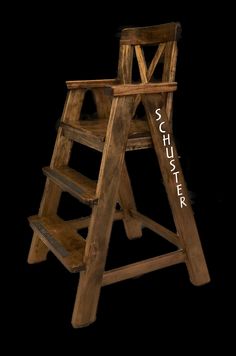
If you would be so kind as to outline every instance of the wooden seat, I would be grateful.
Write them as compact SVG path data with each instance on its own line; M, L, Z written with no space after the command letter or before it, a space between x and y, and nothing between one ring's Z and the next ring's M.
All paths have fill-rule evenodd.
M86 145L99 151L103 151L106 135L108 120L101 120L82 120L78 122L70 124L62 124L63 132L64 136L75 141ZM132 120L128 138L128 142L126 148L127 151L131 150L146 149L152 147L152 142L150 132L147 121L141 120Z
M172 110L173 94L177 87L175 76L177 53L177 42L181 30L179 22L154 26L124 29L121 33L118 72L117 78L113 79L67 82L68 92L50 166L42 169L47 179L38 215L30 217L29 221L34 233L28 259L28 263L37 263L46 260L49 249L70 272L80 272L80 279L71 323L75 327L83 327L95 321L101 287L110 284L180 263L185 263L192 283L200 286L210 280L195 221L175 144L172 128ZM172 231L137 211L131 184L125 161L125 152L140 149L152 149L156 154L174 221L176 230ZM122 220L128 239L141 238L143 226L148 228L176 246L176 251L108 271L104 270L112 226L114 220ZM74 141L103 153L98 178L95 182L69 166L71 152ZM58 207L62 192L66 192L83 203L91 206L91 216L65 221L58 216ZM88 92L92 93L96 108L96 115L83 116L81 112L84 100ZM146 61L145 54L146 46L155 46L154 56ZM136 60L140 82L133 81L133 61ZM80 234L80 229L88 228L86 240ZM139 113L140 107L145 113Z

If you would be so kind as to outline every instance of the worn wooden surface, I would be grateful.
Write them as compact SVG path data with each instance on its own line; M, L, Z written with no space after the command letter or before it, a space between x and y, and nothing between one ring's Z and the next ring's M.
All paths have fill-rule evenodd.
M44 216L56 214L61 194L61 189L50 181L48 178L46 182L43 195L40 206L38 216ZM47 259L48 248L41 240L36 232L34 232L29 252L28 257L28 263L39 263Z
M196 225L187 188L185 182L178 156L172 131L164 107L162 107L162 99L155 95L143 95L142 99L144 103L152 137L155 151L158 159L163 180L172 212L178 236L182 244L186 251L186 262L192 283L196 285L201 285L207 283L210 279ZM166 148L163 142L162 134L158 128L155 112L157 108L162 108L160 111L166 133L170 135L170 141L173 148L173 154L175 161L176 172L178 172L178 178L181 185L182 193L186 201L186 205L182 209L176 192L176 177L170 172L170 162L166 155Z
M61 122L68 123L77 122L80 118L80 114L82 107L83 102L85 93L86 93L86 89L78 89L76 90L69 90L68 95L68 99L64 108L63 114L62 115Z
M61 196L61 190L58 186L48 179L47 178L44 191L40 206L39 212L39 216L43 216L52 215L56 213L58 208L59 201ZM57 137L50 165L51 169L58 167L67 165L70 157L70 154L73 142L69 139L63 136L62 128L60 127L58 131ZM61 122L73 122L77 120L80 115L84 94L84 90L76 90L72 92L70 91L67 96L63 112ZM42 241L36 233L34 233L28 257L28 263L37 263L45 260L47 255L48 249L46 245Z
M76 230L70 224L66 223L61 219L57 216L49 216L45 217L33 216L29 218L30 224L33 229L43 242L54 254L61 262L70 272L77 272L85 268L84 263L84 257L85 241L82 236L78 234Z
M172 92L176 90L177 88L177 83L175 82L167 82L165 83L150 83L130 84L124 84L126 85L121 84L114 86L111 87L112 92L114 96L134 95L139 94L150 94L157 93Z
M61 124L61 128L63 133L63 136L75 142L77 142L94 149L101 152L103 151L104 143L104 136L100 136L95 132L94 134L94 128L93 126L91 130L85 131L83 125L86 121L81 122L81 124L67 125L69 124ZM101 119L98 124L99 126L103 124ZM91 128L91 123L90 126Z
M88 121L84 120L70 125L66 124L62 124L63 135L67 138L85 145L101 152L102 152L104 147L108 122L108 120L90 120ZM126 149L127 151L132 150L140 149L144 149L152 147L152 143L149 128L146 121L140 120L132 120L130 127L129 137Z
M156 45L163 42L172 41L178 40L180 36L181 32L181 27L179 23L171 23L163 24L155 26L139 27L122 29L124 30L121 33L121 45Z
M125 149L128 137L133 100L132 96L117 98L113 99L110 117L107 129L107 134L102 159L98 181L97 189L98 203L93 209L86 245L85 255L86 271L82 271L72 318L72 323L74 327L79 327L89 324L95 320L97 307L106 259L107 252L118 193L119 183L123 165Z
M97 204L96 191L96 182L86 177L80 173L66 166L61 166L63 167L51 169L50 167L45 167L43 170L44 174L64 191L69 193L83 203L90 205Z
M136 205L131 183L125 161L124 162L120 179L119 192L119 197L120 203L124 211L124 217L123 221L127 237L130 239L137 238L142 236L142 227L140 222L135 218L131 216L130 211L131 209L136 210ZM145 126L145 123L137 120L132 120L129 131L128 140L126 147L126 150L132 150L150 147L150 137L149 130L148 126ZM133 58L134 50L132 46L128 45L120 45L119 59L118 66L118 78L120 82L124 84L131 83L132 79L132 74ZM134 111L134 108L133 106L131 117L132 119ZM138 139L142 137L144 139Z
M104 87L104 85L112 85L116 83L117 83L117 79L100 79L98 80L83 80L67 81L66 84L68 89L78 89L82 88L86 89L91 88Z
M133 50L134 52L133 46L129 45L122 45L121 43L119 52L118 71L118 80L123 84L131 83L132 81L132 77L133 57Z
M155 257L121 267L108 271L104 272L102 285L105 286L110 284L115 283L147 273L160 269L180 263L185 262L185 254L183 250L172 252L167 254Z

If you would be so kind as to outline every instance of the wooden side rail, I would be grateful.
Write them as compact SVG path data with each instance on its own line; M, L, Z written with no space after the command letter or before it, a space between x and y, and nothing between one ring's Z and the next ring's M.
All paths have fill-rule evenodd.
M149 94L153 93L172 92L177 90L177 82L153 83L149 83L127 84L119 84L119 81L116 79L106 79L106 80L70 81L66 82L68 89L77 89L81 88L85 89L102 87L107 89L107 93L112 94L115 96L133 95L138 94Z
M186 256L183 250L177 250L177 251L166 254L148 259L111 270L104 272L103 277L102 286L104 286L131 278L151 272L160 269L184 262L186 261Z
M175 82L167 82L165 83L150 83L130 84L122 84L116 85L111 87L112 93L115 96L122 96L140 94L151 94L167 92L172 92L176 90L177 88L177 83Z

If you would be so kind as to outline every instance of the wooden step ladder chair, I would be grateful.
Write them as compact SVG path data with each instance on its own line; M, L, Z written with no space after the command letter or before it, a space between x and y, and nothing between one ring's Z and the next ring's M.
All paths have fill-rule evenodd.
M101 287L107 285L179 263L185 263L192 283L197 286L209 282L209 276L197 229L174 141L171 122L173 93L176 89L175 74L177 54L177 41L181 30L179 22L155 26L123 29L121 33L118 72L118 79L111 80L67 81L68 93L50 166L43 169L47 179L38 215L28 218L34 233L28 259L28 263L37 263L45 260L49 249L70 272L80 272L80 279L72 319L72 326L83 327L95 321L97 308ZM124 158L126 151L145 149L155 150L177 232L171 231L137 211L130 180ZM142 227L148 228L177 246L176 251L108 271L104 271L113 220L123 220L127 237L131 239L142 237ZM68 166L74 141L102 152L102 158L97 182L90 179ZM57 211L62 192L67 192L84 203L92 207L91 217L65 221L57 216ZM95 100L98 118L89 120L80 120L81 107L87 91L91 91ZM149 65L146 64L143 46L156 46L157 49ZM137 83L132 83L132 65L136 57L141 80ZM145 109L145 119L137 119L134 114L141 101ZM88 234L85 240L78 231L88 226ZM158 82L154 75L158 64L162 72ZM116 209L118 201L121 208Z

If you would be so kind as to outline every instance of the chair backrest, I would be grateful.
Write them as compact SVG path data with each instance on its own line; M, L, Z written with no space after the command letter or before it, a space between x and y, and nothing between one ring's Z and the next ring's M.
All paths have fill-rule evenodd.
M118 68L118 78L121 83L132 83L133 81L134 53L136 56L140 78L142 83L146 83L155 81L170 82L175 81L175 76L177 56L177 41L180 37L181 31L181 24L172 22L174 23L160 24L162 25L144 27L128 28L123 29L121 33L120 44L120 48ZM152 59L148 62L145 58L144 47L147 46L157 48ZM166 107L167 115L171 118L172 98L172 93L166 95ZM146 53L150 52L150 48L146 48Z

